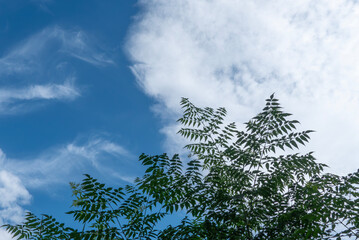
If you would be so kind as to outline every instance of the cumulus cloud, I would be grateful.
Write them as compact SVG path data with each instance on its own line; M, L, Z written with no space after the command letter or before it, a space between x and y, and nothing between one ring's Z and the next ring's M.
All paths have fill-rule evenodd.
M7 171L1 169L0 174L0 196L1 194L0 203L0 225L11 223L12 224L16 223L20 223L23 219L25 213L22 205L30 204L31 196L27 190L24 186L22 182L18 177ZM13 239L9 233L2 227L0 230L0 239L4 240L8 240Z
M11 222L18 222L22 220L23 215L23 211L20 205L29 204L31 196L24 186L22 182L18 177L7 171L2 170L0 173L0 192L2 197L0 201L0 220L3 224L7 220Z
M23 205L30 204L31 196L21 180L16 176L10 172L5 170L0 170L0 222L0 226L4 224L11 223L20 223L24 216L24 212ZM12 239L9 233L6 232L2 227L0 230L0 238L5 240ZM5 155L0 148L0 166L5 160Z
M9 234L6 230L2 229L0 229L0 238L4 240L11 240L13 239L11 235L12 234Z
M319 160L328 164L332 167L331 171L341 173L356 170L359 153L359 127L357 123L359 116L359 34L359 2L344 0L309 0L290 2L283 0L228 1L192 0L176 1L159 0L157 1L139 1L142 9L129 33L126 49L133 63L131 68L139 84L147 94L158 99L161 106L161 112L165 117L172 116L179 112L179 101L181 96L188 97L197 105L225 106L231 114L230 118L241 123L247 120L260 110L266 97L275 91L287 111L294 113L294 117L300 120L304 128L318 131L312 137L313 141L309 148L314 149ZM170 132L175 126L169 125L162 130L167 134L170 142L177 141Z

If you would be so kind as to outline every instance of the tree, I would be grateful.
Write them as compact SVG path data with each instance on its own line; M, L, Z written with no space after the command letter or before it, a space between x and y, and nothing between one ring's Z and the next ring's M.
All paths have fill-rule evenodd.
M71 183L74 197L73 204L74 210L69 211L75 221L83 225L83 229L73 229L59 223L51 216L43 215L39 218L28 212L24 223L19 225L3 225L17 239L324 239L359 238L359 170L346 176L340 176L322 172L326 165L316 162L313 152L304 154L296 153L284 154L289 149L293 152L308 141L311 131L295 131L299 121L289 119L291 114L283 112L277 99L272 95L267 100L263 111L246 123L244 130L237 130L235 123L223 124L227 111L223 108L214 109L196 107L186 98L182 99L181 104L184 110L183 117L177 121L184 127L178 133L192 142L184 147L190 152L185 167L178 154L170 157L166 154L151 156L143 154L138 158L147 169L143 177L136 179L135 184L115 189L108 187L86 174L81 184ZM180 210L186 211L186 216L177 227L169 225L164 229L156 229L156 225L163 217Z

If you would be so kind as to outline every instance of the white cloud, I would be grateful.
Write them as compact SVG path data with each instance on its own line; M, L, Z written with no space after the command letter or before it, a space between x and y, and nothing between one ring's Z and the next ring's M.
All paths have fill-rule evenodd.
M29 204L31 196L24 186L22 182L18 177L7 171L1 169L0 174L0 192L1 196L0 203L0 222L4 223L5 220L16 223L22 220L23 215L23 211L20 205Z
M62 54L74 57L94 65L97 66L106 66L104 65L115 64L105 53L101 52L95 44L91 40L86 33L80 30L73 31L64 29L55 25L54 27L48 27L37 33L32 35L21 43L17 45L7 54L0 59L0 74L5 75L16 73L26 73L46 70L46 66L49 62L58 61L59 57Z
M100 137L94 137L84 142L75 142L49 149L35 157L24 159L14 159L8 158L4 160L2 165L0 164L3 168L15 174L26 183L26 187L37 188L45 186L50 186L54 184L66 184L70 181L78 180L81 174L92 172L94 170L98 171L104 174L108 177L111 176L127 181L129 177L125 173L121 174L117 173L115 176L112 167L116 165L109 167L109 162L114 160L117 161L121 161L120 158L126 158L131 157L131 154L121 146L115 143ZM117 170L121 172L121 169Z
M0 239L5 240L13 240L12 236L4 229L0 229Z
M303 127L316 130L310 149L315 150L319 161L328 163L334 172L343 173L356 170L359 153L358 147L359 141L359 52L359 3L347 0L309 0L290 2L284 0L222 1L201 0L193 1L157 0L159 1L140 1L142 10L130 32L126 48L133 62L131 67L139 83L147 94L156 97L165 108L160 108L164 117L179 112L179 101L182 96L190 98L195 104L227 107L233 119L240 123L245 121L261 110L265 98L275 91L287 111L294 113L295 118L301 120ZM169 133L172 126L166 126L164 132Z
M16 176L8 171L4 170L0 170L0 225L11 223L12 224L16 223L20 223L23 219L25 213L22 205L30 204L31 196L21 180ZM0 228L0 239L8 240L12 239L10 234L6 232L5 228ZM5 159L5 155L0 148L0 166Z
M104 176L129 182L133 182L133 178L128 176L128 172L121 172L121 169L115 170L113 162L108 162L115 158L117 162L121 158L125 158L132 157L128 151L119 145L113 142L97 136L84 141L77 141L61 146L49 149L36 157L25 159L7 158L0 148L0 180L0 226L4 224L22 223L25 211L23 206L30 203L31 196L27 189L33 189L35 188L45 190L50 188L52 192L54 187L59 184L68 184L69 181L78 181L82 174L92 172L93 169L99 172ZM0 228L0 239L12 239L5 229Z
M20 88L0 88L0 114L12 114L20 112L29 111L33 107L35 107L33 100L72 100L81 95L78 90L70 80L65 82L62 84L52 84L36 85L32 85L28 87ZM19 104L20 101L23 104ZM30 103L31 107L28 107Z
M16 45L6 54L0 58L0 80L2 84L0 91L0 114L8 114L21 113L35 108L40 104L28 101L31 100L42 100L41 104L51 99L62 100L73 100L80 95L80 91L79 87L75 86L75 80L74 76L76 71L69 63L69 58L75 58L88 63L97 67L101 67L115 64L94 42L87 34L80 30L72 31L56 26L54 27L48 27L37 33L32 35L20 43Z
M26 100L35 99L55 99L70 98L70 99L79 94L73 87L68 84L61 85L57 84L49 84L47 85L34 85L29 87L25 89L0 89L0 101L5 102L10 101L14 99Z

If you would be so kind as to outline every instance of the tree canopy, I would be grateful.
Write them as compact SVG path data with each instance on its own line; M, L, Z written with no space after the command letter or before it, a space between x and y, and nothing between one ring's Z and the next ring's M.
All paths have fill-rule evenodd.
M309 135L312 131L296 131L299 121L290 119L292 115L283 111L277 98L271 95L260 113L246 123L243 130L237 129L235 123L225 124L226 110L222 108L215 109L197 107L184 97L181 102L184 114L178 121L183 126L178 133L190 141L185 147L189 153L188 158L181 160L179 155L169 156L165 154L152 156L143 154L138 159L147 168L143 177L137 178L134 184L118 188L107 187L87 174L80 184L70 183L74 198L71 210L66 213L73 216L74 221L80 223L82 228L74 229L56 221L54 217L44 214L39 217L29 212L22 224L2 226L17 239L247 239L359 239L359 171L343 176L323 172L326 165L317 162L312 152L301 154L298 148L310 140ZM158 224L163 218L179 211L185 212L185 216L178 225L159 229Z

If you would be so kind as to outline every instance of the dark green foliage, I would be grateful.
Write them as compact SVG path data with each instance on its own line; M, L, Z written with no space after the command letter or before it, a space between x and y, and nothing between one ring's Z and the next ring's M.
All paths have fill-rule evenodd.
M272 95L266 101L266 105L262 112L245 124L245 129L241 131L237 129L234 123L224 124L226 109L198 108L185 98L180 101L185 113L178 121L184 126L178 133L192 142L185 147L189 152L189 159L184 166L178 155L170 157L165 154L153 156L142 154L139 159L147 168L144 176L135 180L135 185L117 189L109 188L87 175L81 184L71 184L75 198L72 205L76 209L67 213L84 226L79 230L65 227L50 216L44 215L41 219L29 213L23 224L14 226L10 225L3 226L18 239L326 239L359 238L359 171L343 177L332 174L324 174L323 169L327 166L316 162L312 152L305 154L295 153L296 149L308 142L311 131L295 131L299 121L288 119L292 115L282 111L277 99ZM156 225L163 217L181 210L187 214L178 226L169 226L161 230L156 229ZM291 154L284 154L289 149Z

